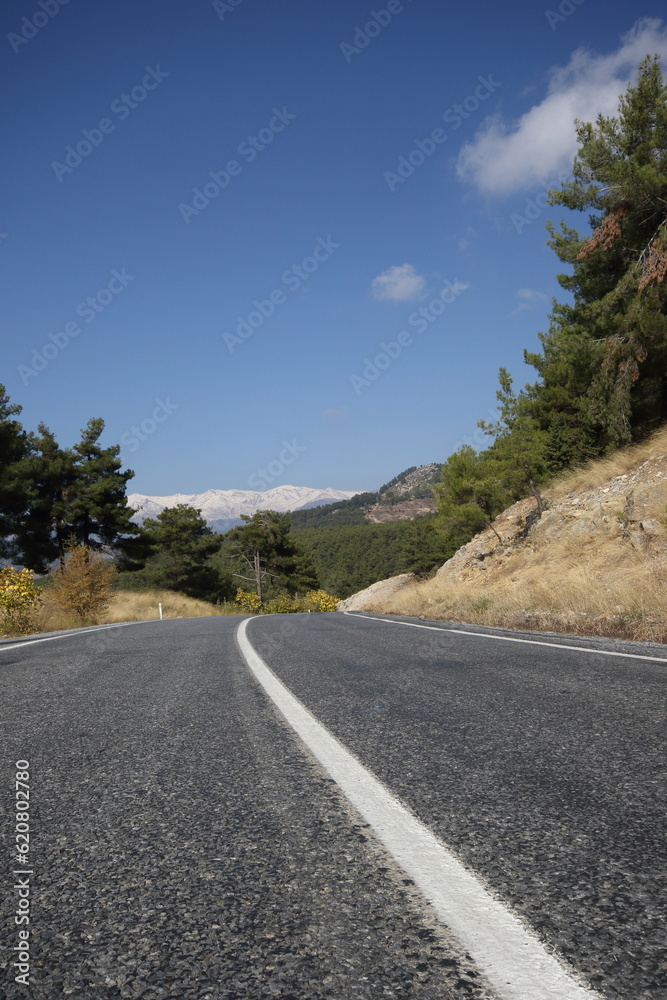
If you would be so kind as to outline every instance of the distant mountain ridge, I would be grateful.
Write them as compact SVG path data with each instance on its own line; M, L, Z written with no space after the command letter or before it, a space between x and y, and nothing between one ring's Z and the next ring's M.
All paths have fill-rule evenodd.
M433 487L441 478L442 464L431 463L416 467L410 467L375 491L354 494L350 499L332 503L315 510L300 509L291 515L293 529L303 529L325 527L342 527L357 524L374 524L392 521L409 520L435 513L436 509Z
M348 500L355 496L358 491L346 491L329 488L322 489L284 485L263 492L238 490L210 490L197 494L175 494L167 496L155 496L133 493L127 497L128 506L135 510L132 520L139 524L146 518L154 518L165 508L183 504L199 509L207 523L213 530L224 532L241 523L241 515L251 515L258 510L269 509L284 512L309 509L322 505Z

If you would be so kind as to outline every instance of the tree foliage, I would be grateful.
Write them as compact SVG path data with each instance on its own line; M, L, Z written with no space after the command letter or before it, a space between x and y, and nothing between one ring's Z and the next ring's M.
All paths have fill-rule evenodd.
M14 418L21 412L21 407L10 402L4 386L0 385L0 556L11 555L12 548L9 540L19 529L28 504L29 495L29 486L21 471L22 463L29 451L28 436L19 421Z
M550 202L588 215L591 233L583 235L567 225L549 226L551 247L572 272L558 276L562 287L572 294L573 303L555 307L550 332L542 337L542 354L526 353L526 360L537 369L541 382L527 391L534 416L547 435L547 456L554 469L626 444L651 432L667 418L667 158L667 90L657 58L648 57L639 68L637 79L621 99L617 117L599 116L595 124L577 122L579 150L574 163L572 180L550 193Z
M139 543L146 556L141 573L143 581L149 586L160 587L180 592L194 598L212 601L223 601L233 598L234 588L231 576L213 563L212 558L219 549L222 539L208 527L199 510L184 504L179 504L161 511L155 519L145 519L141 527Z
M42 602L38 587L35 583L32 572L25 568L19 569L7 566L0 568L0 633L10 633L18 635L28 634L36 629L37 611Z
M381 523L300 529L294 532L299 544L310 553L318 576L324 589L328 592L344 598L382 579L407 572L426 574L452 555L458 546L443 532L439 521L434 515L416 519Z
M76 618L80 624L97 624L110 603L112 594L112 585L116 569L113 563L99 552L79 543L73 538L66 544L64 563L54 569L47 584L49 597L63 612Z
M82 432L81 440L71 449L61 449L51 431L41 423L37 433L26 432L16 418L22 407L10 403L4 387L0 385L0 554L8 555L32 570L44 573L56 558L63 564L68 539L73 538L81 544L94 549L120 545L135 531L126 497L126 485L134 473L130 470L122 471L118 445L104 448L98 443L105 424L100 418L90 420Z
M220 551L220 561L233 575L236 580L252 584L260 601L281 593L302 594L319 586L316 572L311 559L299 546L291 533L290 518L288 514L269 510L261 510L252 515L242 515L243 525L234 528L226 534Z
M452 541L461 545L468 541L474 534L486 527L490 527L491 523L507 504L511 494L501 479L502 470L498 462L490 454L478 453L469 445L464 445L444 462L441 482L434 487L445 532Z

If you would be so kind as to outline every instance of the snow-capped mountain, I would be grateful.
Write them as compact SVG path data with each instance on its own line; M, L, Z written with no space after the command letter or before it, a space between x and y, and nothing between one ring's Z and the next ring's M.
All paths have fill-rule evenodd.
M167 496L149 496L135 493L128 496L128 505L136 511L132 520L140 524L145 518L155 518L164 508L184 504L199 509L210 527L223 533L241 522L241 515L250 515L259 510L269 509L284 512L309 508L348 499L354 496L359 491L343 491L330 488L321 489L284 485L262 492L238 490L209 490L199 494L188 495L178 494Z

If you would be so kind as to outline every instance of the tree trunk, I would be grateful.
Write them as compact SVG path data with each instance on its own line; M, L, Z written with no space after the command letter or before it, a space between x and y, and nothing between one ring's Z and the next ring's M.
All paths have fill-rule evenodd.
M544 504L543 499L540 494L531 473L528 474L531 493L536 500L538 516L541 517L544 510Z
M260 558L260 553L257 549L254 553L254 566L256 587L259 600L262 601L262 576Z

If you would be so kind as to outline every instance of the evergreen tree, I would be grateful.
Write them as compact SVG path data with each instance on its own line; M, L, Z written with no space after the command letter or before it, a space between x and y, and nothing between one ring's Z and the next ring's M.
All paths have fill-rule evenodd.
M290 534L290 514L264 510L251 515L241 515L245 524L231 530L225 537L222 550L222 558L231 569L236 580L252 583L261 600L268 595L283 592L297 594L320 587L311 557L303 552Z
M71 533L79 543L87 547L100 548L106 545L114 545L122 535L131 535L137 530L131 520L133 512L127 505L126 492L127 483L135 474L130 470L121 471L120 449L118 445L102 448L98 441L104 429L104 421L98 417L90 420L82 432L81 440L73 448L75 474L71 484L66 491L67 520L72 529Z
M230 575L212 563L211 558L220 548L220 537L209 528L200 511L185 504L179 504L171 508L166 508L154 519L147 519L142 523L140 535L142 543L151 554L146 561L143 576L148 584L181 592L191 597L211 601L231 599L235 589Z
M561 285L575 296L572 306L557 306L549 334L542 338L543 356L527 353L526 360L537 368L543 382L532 389L535 416L550 436L547 448L553 465L618 447L650 432L667 418L667 149L667 93L658 58L647 58L640 66L636 82L621 99L617 117L599 116L596 123L576 123L580 147L573 169L573 179L549 194L551 203L589 214L592 235L584 237L563 223L558 231L550 225L550 243L561 260L571 266L572 274L558 276Z
M20 422L14 419L23 410L19 404L11 404L4 385L0 385L0 556L11 557L13 550L11 538L18 530L29 499L29 489L27 481L21 473L21 463L29 453L29 439Z
M536 500L538 515L543 513L543 500L538 488L538 482L544 478L547 466L546 447L546 435L530 412L528 396L514 393L512 380L505 368L501 368L499 374L500 388L496 394L499 405L499 420L493 425L480 420L479 425L485 432L495 437L494 443L487 453L478 456L484 469L484 458L489 459L486 463L486 474L500 479L497 491L485 494L499 500L503 497L508 501L520 499L528 488ZM485 508L490 510L494 503L487 503Z
M30 498L26 513L19 528L18 545L21 551L23 565L37 572L45 572L54 560L59 559L62 567L67 545L73 533L73 527L68 519L69 508L68 497L76 476L74 456L73 451L61 449L52 433L44 424L39 424L37 435L30 434L30 453L21 464L21 471L29 485Z
M493 529L492 522L513 498L502 478L502 466L487 453L476 453L471 446L465 445L447 459L443 466L441 483L435 485L435 493L446 533L461 546L485 527Z

